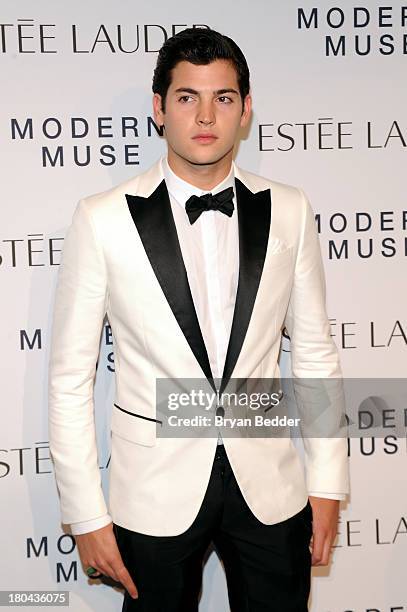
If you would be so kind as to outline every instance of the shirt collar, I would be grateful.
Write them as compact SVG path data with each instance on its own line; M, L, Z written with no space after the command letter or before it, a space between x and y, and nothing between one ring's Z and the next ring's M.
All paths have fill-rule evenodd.
M232 162L229 174L219 183L210 190L203 190L193 185L182 179L172 171L168 163L167 157L166 156L161 159L162 170L169 194L183 207L190 196L194 195L200 196L206 193L210 193L215 194L229 187L234 187L234 162Z

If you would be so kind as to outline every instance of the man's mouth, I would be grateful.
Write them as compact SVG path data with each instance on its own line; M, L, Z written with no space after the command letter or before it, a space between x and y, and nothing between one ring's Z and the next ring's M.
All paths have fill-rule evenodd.
M217 136L213 135L215 134L205 133L200 133L193 137L193 140L204 143L207 142L212 142L217 139Z

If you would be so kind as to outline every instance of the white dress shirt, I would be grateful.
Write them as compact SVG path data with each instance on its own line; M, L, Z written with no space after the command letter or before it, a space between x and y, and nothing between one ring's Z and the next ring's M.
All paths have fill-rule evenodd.
M231 330L239 272L238 213L234 194L235 207L231 218L220 211L212 210L204 211L191 226L184 205L191 195L201 196L206 193L217 193L229 187L235 188L234 177L234 162L226 178L210 190L203 190L178 177L171 169L166 158L161 159L163 173L170 198L170 203L195 308L206 348L213 377L221 380ZM72 524L70 529L74 535L88 532L103 527L112 521L110 514L101 517ZM345 499L346 495L338 493L309 492L309 495L334 499ZM223 443L219 434L218 444Z

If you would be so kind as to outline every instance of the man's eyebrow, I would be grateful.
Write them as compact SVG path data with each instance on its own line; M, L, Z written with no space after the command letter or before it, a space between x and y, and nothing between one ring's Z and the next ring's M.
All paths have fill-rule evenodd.
M220 95L226 93L234 93L238 95L239 95L239 91L238 91L233 88L224 88L226 89L221 89L217 90L214 92L216 95Z
M216 95L221 95L227 93L233 93L239 95L239 91L233 88L225 88L221 89L215 90L212 92ZM175 90L175 93L179 93L184 92L196 95L199 95L199 92L197 90L187 87L180 87Z

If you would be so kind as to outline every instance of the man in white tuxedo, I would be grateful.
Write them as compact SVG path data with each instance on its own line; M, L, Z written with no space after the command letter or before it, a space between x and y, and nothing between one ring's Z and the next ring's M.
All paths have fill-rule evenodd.
M308 609L311 565L326 565L336 532L340 501L349 491L347 440L342 436L304 437L305 469L291 437L218 436L161 437L156 397L156 380L202 379L221 392L232 379L272 379L279 376L278 360L284 326L290 337L293 380L316 378L337 381L335 398L330 405L330 422L340 425L344 410L340 362L326 313L324 271L312 208L302 189L248 173L233 162L233 153L240 129L248 124L251 111L249 68L236 42L212 30L189 28L166 41L159 54L153 80L154 121L164 128L169 153L146 171L111 189L80 200L65 239L56 292L49 371L49 425L50 445L61 502L62 522L71 525L83 566L92 577L108 574L126 587L123 611L197 612L204 554L212 541L224 563L231 611L303 612ZM112 409L109 499L107 504L102 491L95 436L93 386L104 315L108 316L114 342L116 395ZM306 402L298 412L306 418Z

